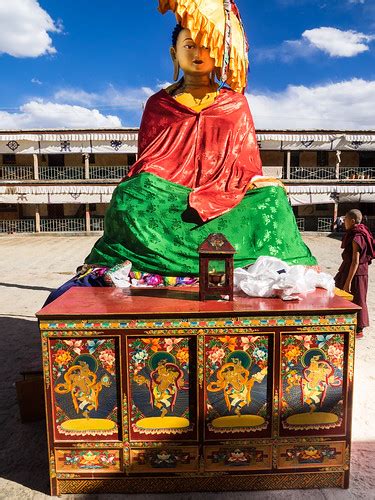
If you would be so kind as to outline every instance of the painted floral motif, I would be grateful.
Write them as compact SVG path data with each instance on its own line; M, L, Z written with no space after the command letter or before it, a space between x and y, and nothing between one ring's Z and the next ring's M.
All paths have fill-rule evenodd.
M114 374L115 356L115 352L111 349L105 349L100 352L99 357L100 361L102 362L103 366L109 373Z
M61 367L63 367L69 364L69 363L72 359L72 357L69 351L62 349L58 349L54 357L56 363Z
M189 452L185 452L182 450L173 450L166 448L161 449L153 450L143 452L139 452L136 459L139 465L148 465L152 468L157 469L164 468L173 469L177 468L180 464L188 464L191 462L192 458Z
M328 446L322 445L318 445L316 446L309 446L305 447L299 446L286 450L285 457L285 462L292 462L300 464L322 464L326 461L330 461L336 459L338 452L336 448Z
M217 346L213 346L211 350L210 350L208 354L208 358L214 367L215 366L220 366L222 361L225 356L225 351L224 349Z
M288 362L292 363L293 361L297 361L298 357L300 356L301 352L300 348L297 346L291 345L286 349L284 354L288 361Z
M82 340L72 339L70 340L64 340L64 343L71 347L75 353L79 355L80 354L82 349L82 345L83 341Z
M182 348L177 352L176 357L181 364L183 365L187 365L189 361L189 350L186 346L186 348Z
M256 340L260 337L256 336L247 336L245 337L241 337L241 341L240 339L242 349L245 351L247 351Z
M237 468L243 466L248 466L252 464L263 463L267 457L267 456L262 450L258 450L254 447L246 447L244 448L227 449L223 448L212 452L211 461L215 464L221 464L228 467L233 467Z
M59 450L59 454L63 456L63 467L71 469L79 469L90 470L95 469L112 469L119 465L119 453L104 450L98 451L95 450L81 451L68 450L70 451L66 453Z

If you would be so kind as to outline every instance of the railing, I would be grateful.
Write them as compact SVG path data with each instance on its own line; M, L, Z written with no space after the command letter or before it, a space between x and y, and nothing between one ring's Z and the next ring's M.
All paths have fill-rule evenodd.
M40 165L38 168L40 180L81 180L85 179L85 166L52 166ZM89 172L89 179L96 180L119 180L128 174L130 167L126 165L108 166L90 165ZM34 166L20 166L16 165L8 166L4 165L0 167L0 180L34 180Z
M90 221L90 230L93 231L104 231L104 218L94 217L92 217Z
M34 166L21 166L17 165L9 166L2 165L4 166L0 166L0 180L32 180L34 177Z
M311 180L317 179L326 180L336 179L336 167L291 167L290 176L291 180L297 179L304 180L302 179Z
M98 180L99 179L120 179L127 175L129 171L130 167L128 166L100 166L96 165L94 166L90 166L89 173L89 178Z
M40 219L40 232L83 232L86 230L86 226L85 219L77 218L66 218L62 219Z
M305 218L296 218L297 228L298 226L299 231L305 231Z
M63 166L39 166L39 178L42 180L79 180L85 178L85 171L84 167L78 166L71 166L67 167Z
M375 179L375 167L340 167L340 179L345 180L357 180L359 179L364 180Z
M333 223L333 219L330 217L318 217L318 224L317 231L320 232L330 232L332 231Z
M0 233L29 233L35 232L35 219L22 219L20 220L0 220Z

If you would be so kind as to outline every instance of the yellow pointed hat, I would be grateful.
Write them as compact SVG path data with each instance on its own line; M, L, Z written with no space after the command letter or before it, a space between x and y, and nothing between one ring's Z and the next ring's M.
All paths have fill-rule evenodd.
M221 81L227 83L234 91L243 92L247 84L248 63L248 45L238 9L235 4L234 0L159 0L159 11L163 14L170 10L175 13L178 22L185 28L190 30L193 40L199 45L210 48L210 55L215 61L215 66L221 70Z

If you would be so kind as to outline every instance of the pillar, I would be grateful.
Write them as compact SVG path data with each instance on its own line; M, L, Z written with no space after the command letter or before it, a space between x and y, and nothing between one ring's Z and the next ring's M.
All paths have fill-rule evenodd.
M336 151L336 170L335 175L336 179L339 179L340 177L340 173L341 155L341 151L337 150L339 151Z
M85 208L85 212L86 228L86 232L91 232L91 217L90 213L89 204L86 204Z
M90 155L86 153L85 155L84 153L84 160L85 176L84 174L85 179L89 179L90 177L90 165L89 158L90 160Z
M40 209L39 204L36 204L35 207L35 229L36 233L40 233Z
M291 151L287 151L287 156L286 173L286 179L289 180L290 180L291 166Z
M336 222L338 215L339 209L339 205L338 201L335 200L334 207L333 216L332 231L335 231L336 227Z
M38 155L35 153L33 153L33 158L34 176L34 180L39 180L39 166Z

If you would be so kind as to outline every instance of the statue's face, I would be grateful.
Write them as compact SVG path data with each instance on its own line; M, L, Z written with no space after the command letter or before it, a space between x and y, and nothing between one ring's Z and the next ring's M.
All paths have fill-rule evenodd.
M214 59L210 57L209 49L204 47L198 47L193 40L189 29L183 29L178 36L176 48L171 50L172 57L177 59L181 69L186 74L199 76L209 74L213 71L215 66Z

